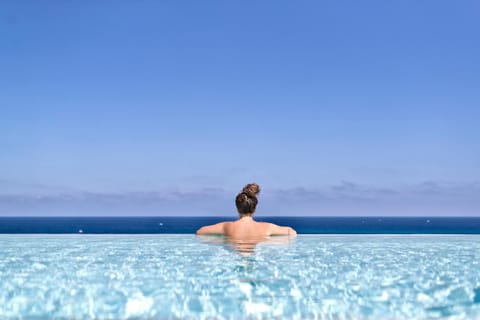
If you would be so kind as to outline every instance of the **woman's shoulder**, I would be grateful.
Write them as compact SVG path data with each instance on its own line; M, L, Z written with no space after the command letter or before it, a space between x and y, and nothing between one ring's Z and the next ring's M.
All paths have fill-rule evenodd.
M269 222L265 222L261 221L256 223L258 224L257 225L261 228L266 230L270 230L276 226L275 224Z

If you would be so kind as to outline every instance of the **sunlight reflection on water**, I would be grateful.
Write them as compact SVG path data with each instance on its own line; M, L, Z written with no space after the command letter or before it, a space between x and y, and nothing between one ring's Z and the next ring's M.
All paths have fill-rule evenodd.
M432 235L426 236L300 235L296 238L276 237L260 241L235 241L221 237L197 237L193 235L0 235L0 318L26 317L97 318L265 318L352 318L365 319L378 318L413 319L448 318L471 319L480 317L480 236L454 236Z

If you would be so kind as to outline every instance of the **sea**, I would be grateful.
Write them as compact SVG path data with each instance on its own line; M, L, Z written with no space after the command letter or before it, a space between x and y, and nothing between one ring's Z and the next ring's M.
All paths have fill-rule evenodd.
M25 234L33 233L56 234L82 233L87 234L192 234L201 226L213 224L223 221L233 221L236 217L189 216L191 217L158 216L160 217L0 217L0 233L16 234L20 233ZM480 234L480 217L317 217L274 216L270 217L257 217L256 221L266 221L281 225L293 227L299 234Z

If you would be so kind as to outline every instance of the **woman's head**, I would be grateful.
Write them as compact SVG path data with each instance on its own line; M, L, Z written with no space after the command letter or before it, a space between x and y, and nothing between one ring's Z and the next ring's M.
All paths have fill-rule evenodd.
M235 200L237 209L241 217L242 216L251 216L255 212L256 206L258 202L257 195L260 191L259 185L255 183L250 183L245 186L242 191L237 195Z

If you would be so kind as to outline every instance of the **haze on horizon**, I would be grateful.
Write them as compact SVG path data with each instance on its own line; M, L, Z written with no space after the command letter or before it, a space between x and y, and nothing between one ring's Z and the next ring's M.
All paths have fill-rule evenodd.
M356 1L168 2L118 2L69 2L1 1L0 10L0 216L91 215L234 215L234 196L247 183L255 181L262 185L258 215L389 216L480 216L480 40L480 5L478 1Z

